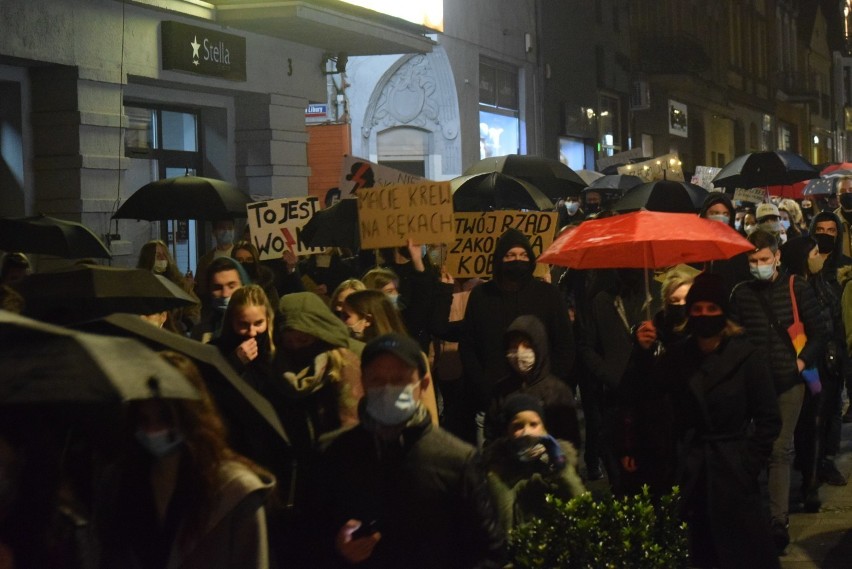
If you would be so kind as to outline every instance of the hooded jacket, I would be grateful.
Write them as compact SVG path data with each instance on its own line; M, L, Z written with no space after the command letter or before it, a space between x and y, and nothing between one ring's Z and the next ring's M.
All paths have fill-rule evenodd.
M503 412L503 405L507 398L515 393L520 392L535 396L542 402L548 431L556 438L570 441L578 449L581 443L576 408L576 402L570 387L552 374L550 370L549 343L544 326L538 317L531 315L524 315L517 317L504 335L504 355L507 351L512 340L521 337L530 344L535 353L535 363L529 374L522 376L513 369L496 384L486 417L486 440L494 440L507 434L503 430L504 421Z
M469 393L477 410L486 410L496 381L510 373L504 352L504 333L519 315L536 315L543 324L549 342L553 374L567 382L574 359L574 340L567 307L557 287L533 277L536 260L528 239L521 232L510 228L497 240L492 261L492 280L476 287L471 292L465 312L463 337L460 343L460 351ZM529 257L527 274L521 279L513 280L505 272L503 257L513 247L523 247Z
M852 231L850 231L850 223L844 215L842 207L839 207L833 212L840 222L839 227L838 236L842 244L842 251L844 255L852 257ZM811 225L813 227L813 221Z

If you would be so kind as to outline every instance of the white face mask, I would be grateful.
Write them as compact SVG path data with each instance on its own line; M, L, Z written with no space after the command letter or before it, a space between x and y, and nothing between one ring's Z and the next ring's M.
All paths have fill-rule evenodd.
M153 269L152 269L154 273L161 274L165 272L167 268L168 264L168 260L156 260L153 265Z
M715 221L721 222L727 225L730 220L729 216L725 214L708 214L707 219Z
M169 455L174 452L183 444L184 440L181 435L172 433L169 429L165 429L160 431L150 432L139 430L136 433L136 439L151 455L157 458L161 458Z
M403 424L415 414L418 402L414 397L415 383L410 383L404 386L390 385L366 390L365 396L366 400L366 412L374 419L385 426L394 426Z
M565 206L567 211L569 215L575 215L579 208L579 203L577 202L565 202Z
M515 371L523 375L527 374L533 369L536 360L535 351L530 348L520 347L515 351L509 351L507 354L507 358L510 365Z

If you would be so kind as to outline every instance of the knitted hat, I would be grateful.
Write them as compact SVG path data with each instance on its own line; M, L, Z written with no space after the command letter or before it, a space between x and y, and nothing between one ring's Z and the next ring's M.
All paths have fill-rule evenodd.
M717 304L726 313L728 309L729 294L723 283L722 279L718 274L703 272L695 277L694 282L687 295L686 300L686 312L689 313L691 307L695 302L702 301L711 302Z
M518 392L508 397L503 404L502 409L502 416L504 425L507 426L514 418L519 413L526 411L533 411L537 413L543 422L544 420L544 409L540 399L530 394Z

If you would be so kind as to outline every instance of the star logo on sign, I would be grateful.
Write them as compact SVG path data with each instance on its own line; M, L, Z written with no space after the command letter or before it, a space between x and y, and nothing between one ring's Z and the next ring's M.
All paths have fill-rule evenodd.
M192 45L193 52L192 56L193 60L193 65L199 65L200 56L199 53L199 49L201 45L197 41L197 36L194 36L193 41L194 42L190 42L191 47Z

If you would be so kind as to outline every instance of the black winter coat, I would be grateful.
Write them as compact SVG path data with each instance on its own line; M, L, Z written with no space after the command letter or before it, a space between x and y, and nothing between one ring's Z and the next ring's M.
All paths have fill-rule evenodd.
M484 477L472 447L427 421L419 425L404 428L399 443L382 444L361 424L335 438L322 456L318 480L319 504L315 512L323 518L318 527L324 541L317 549L337 555L333 543L337 532L348 520L375 521L382 536L369 559L358 565L364 569L450 569L500 567L505 560L504 543ZM315 567L351 567L341 556L327 560Z
M779 411L765 352L742 337L725 338L718 349L705 357L691 338L669 347L652 372L656 384L671 396L680 448L678 469L684 515L692 532L692 552L702 559L692 559L695 565L707 560L702 555L715 548L719 566L726 568L756 568L779 567L769 534L767 520L761 508L758 475L768 462L773 443L781 428ZM712 548L708 548L708 539L712 540Z
M731 299L731 317L745 328L748 339L758 346L766 348L777 393L782 393L796 386L802 381L796 363L797 357L786 335L786 329L793 324L793 317L788 275L781 273L775 281L769 282L752 280L741 283L734 289ZM796 295L800 319L804 325L807 341L799 356L809 368L821 361L828 337L828 331L821 317L821 311L812 287L801 277L794 276L794 290ZM781 330L785 333L784 337L774 328L758 295L766 299L779 323Z

